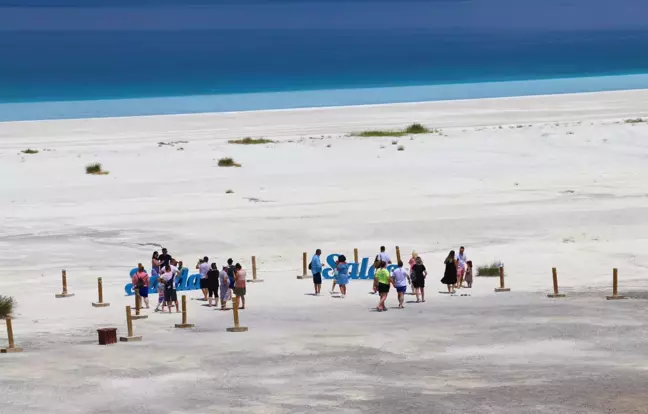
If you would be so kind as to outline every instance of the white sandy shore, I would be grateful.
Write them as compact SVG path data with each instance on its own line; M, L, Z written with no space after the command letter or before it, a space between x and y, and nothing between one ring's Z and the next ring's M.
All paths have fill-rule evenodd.
M506 263L507 284L516 292L534 294L551 290L551 266L559 268L561 286L570 292L609 288L612 267L619 267L622 289L645 289L648 244L648 123L626 124L624 119L648 116L648 90L589 94L303 110L129 118L0 123L0 248L5 259L0 272L0 294L14 295L20 304L17 323L22 341L45 358L48 346L57 349L82 337L93 344L96 326L123 326L123 305L132 302L122 294L128 271L138 262L147 263L154 244L166 245L174 255L192 267L198 257L207 255L221 262L231 256L249 266L249 257L256 254L264 283L247 288L258 314L250 314L249 324L298 323L305 321L285 313L279 323L260 311L279 308L311 313L313 300L324 300L315 306L319 313L339 303L303 295L311 288L309 282L296 281L303 251L351 253L356 246L363 257L374 256L379 245L400 246L406 257L413 248L421 253L431 273L428 283L431 302L437 301L443 256L463 244L476 266L497 259ZM391 138L356 138L346 134L369 129L401 128L415 121L443 132L395 139L406 149L398 152ZM367 281L351 283L350 294L338 312L353 312L376 304L366 293ZM115 306L100 311L90 308L98 276L104 277L105 295ZM495 279L477 279L472 299L502 301L492 291ZM78 296L63 302L52 297L60 287L60 268L68 269L71 288ZM274 139L276 144L245 146L228 144L226 140L247 136ZM85 165L98 160L111 174L93 177L84 173ZM153 317L144 332L152 338L169 323ZM242 164L242 168L218 168L217 160L229 155ZM198 322L210 320L192 303ZM32 156L19 153L28 147L41 150ZM43 375L52 375L60 366L52 363ZM15 365L11 379L24 375ZM73 364L73 355L68 351L62 359ZM158 142L178 142L175 146L158 146ZM252 337L262 342L268 338L258 333ZM182 347L184 343L171 340L168 345ZM7 337L0 328L0 344ZM63 412L62 404L50 412ZM221 317L223 328L230 321Z

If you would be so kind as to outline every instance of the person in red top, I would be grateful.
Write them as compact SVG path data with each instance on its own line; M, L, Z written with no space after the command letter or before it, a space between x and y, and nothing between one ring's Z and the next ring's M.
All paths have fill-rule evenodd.
M145 304L145 308L149 309L149 302L148 298L149 288L149 276L140 262L138 265L138 269L134 276L132 280L134 289L138 290L139 294L143 299Z

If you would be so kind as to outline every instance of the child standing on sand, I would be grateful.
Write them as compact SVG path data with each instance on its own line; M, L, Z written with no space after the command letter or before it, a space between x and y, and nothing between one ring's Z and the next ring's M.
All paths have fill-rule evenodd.
M164 312L165 305L164 290L164 282L160 279L158 277L157 283L158 299L158 303L155 309L155 313L160 311L160 304L162 307L162 312Z
M467 261L466 263L467 265L464 278L467 284L467 288L472 288L473 276L473 268L472 261Z

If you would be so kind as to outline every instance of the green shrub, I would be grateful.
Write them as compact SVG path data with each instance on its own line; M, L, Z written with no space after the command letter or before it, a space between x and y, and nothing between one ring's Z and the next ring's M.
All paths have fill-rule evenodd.
M0 319L2 319L11 314L15 305L15 301L12 297L0 295Z
M87 166L86 167L86 172L87 174L100 175L105 175L109 173L108 171L103 171L101 163L94 163Z
M351 135L355 136L364 137L401 137L410 134L439 133L440 133L440 130L434 129L431 130L419 123L414 123L401 130L369 130L351 134Z
M22 150L21 152L25 154L35 154L39 153L39 150L35 149L27 148L29 149Z
M408 134L415 134L430 133L431 131L419 123L415 123L410 125L404 130Z
M232 158L228 157L224 158L219 159L218 164L219 167L241 167L241 164L235 162Z
M492 277L496 277L500 275L500 262L495 261L489 264L482 266L478 266L477 269L477 276Z
M274 143L275 141L267 139L262 138L258 138L246 137L246 138L235 140L229 140L228 143L233 144L248 145L263 144Z
M633 124L647 122L647 121L641 118L636 118L634 119L626 119L624 122L624 123L629 124Z
M226 194L232 194L235 192L231 189L228 189L226 192Z

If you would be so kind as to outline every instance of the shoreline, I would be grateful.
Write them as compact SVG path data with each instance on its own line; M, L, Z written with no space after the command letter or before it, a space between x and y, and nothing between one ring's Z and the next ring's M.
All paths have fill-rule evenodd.
M489 82L345 89L332 89L305 91L265 92L255 92L236 94L178 96L168 97L62 101L0 103L0 123L8 122L158 116L229 113L326 108L341 108L363 106L430 103L488 99L535 97L589 93L624 92L648 89L648 74L636 74L567 78L555 78L524 81L497 81Z

